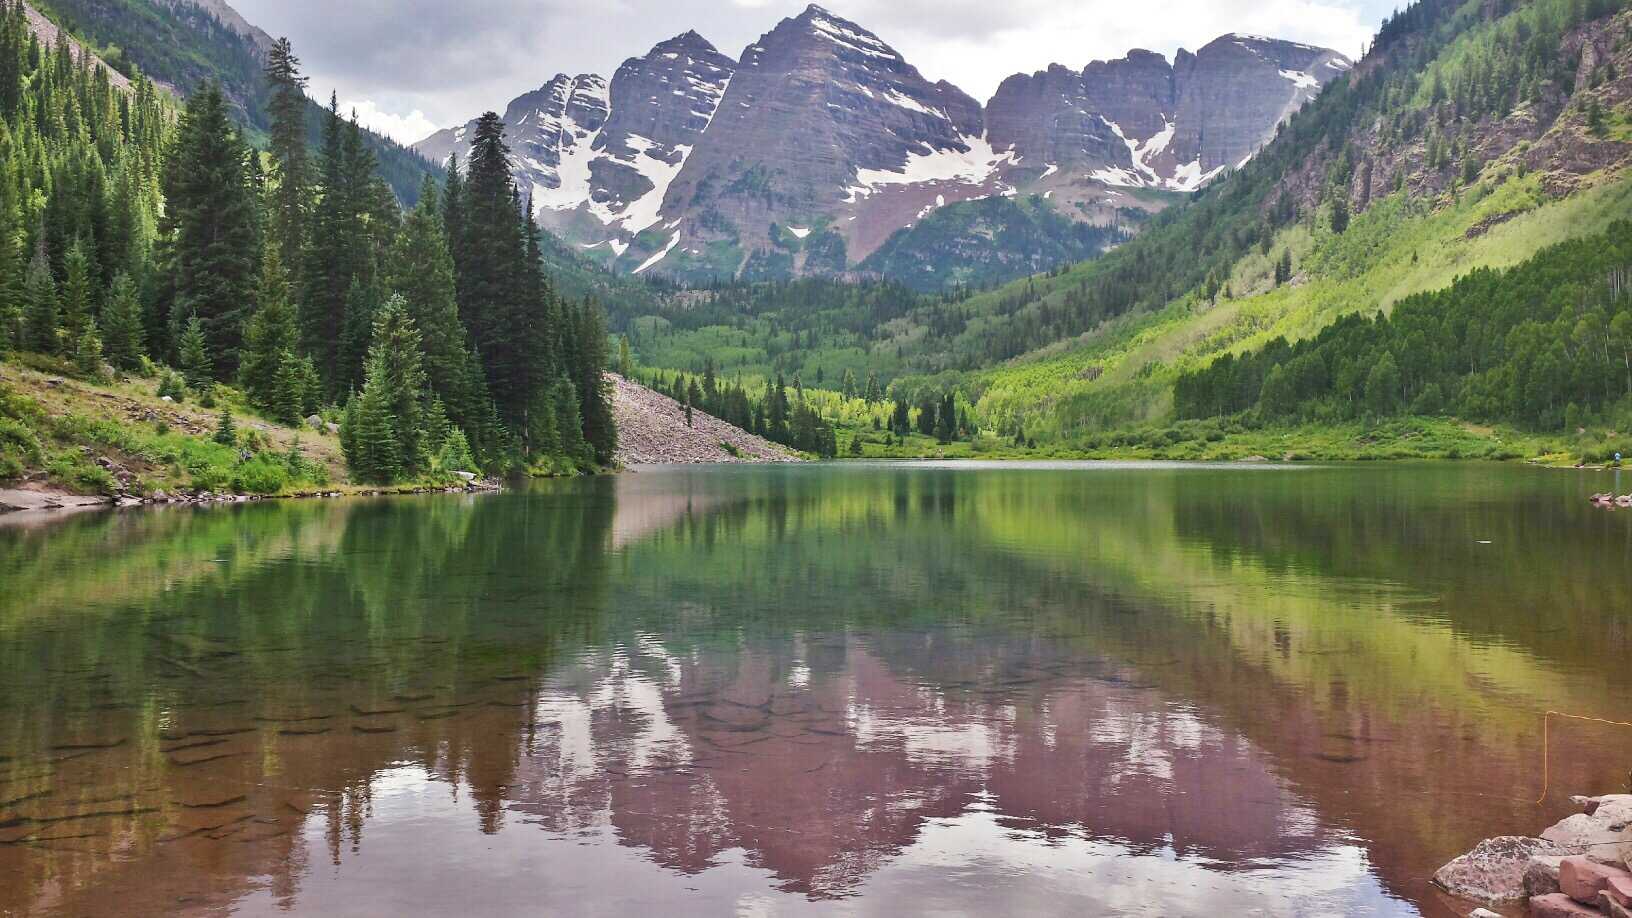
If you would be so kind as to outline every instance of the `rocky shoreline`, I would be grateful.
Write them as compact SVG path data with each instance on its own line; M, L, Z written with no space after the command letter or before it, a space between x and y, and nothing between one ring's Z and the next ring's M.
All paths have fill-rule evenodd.
M1433 877L1435 884L1454 896L1491 906L1523 902L1532 918L1632 918L1632 794L1571 798L1582 810L1543 831L1539 837L1505 836L1489 839L1442 867ZM1470 912L1470 918L1499 918L1498 914L1482 907Z
M391 487L339 490L304 491L281 495L247 495L221 492L180 490L173 492L157 491L150 495L121 494L110 496L77 495L57 489L28 487L0 489L0 521L22 518L34 518L75 511L98 509L122 509L168 505L198 505L257 502L261 501L443 493L488 493L502 490L501 483L493 479L484 480L473 477L462 485L406 487Z

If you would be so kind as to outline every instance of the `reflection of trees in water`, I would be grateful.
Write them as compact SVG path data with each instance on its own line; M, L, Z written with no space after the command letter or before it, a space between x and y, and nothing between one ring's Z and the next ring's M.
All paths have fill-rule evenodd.
M109 515L72 521L46 539L0 542L0 566L7 570L72 571L77 582L65 588L42 576L0 599L0 913L41 906L48 889L63 909L80 913L164 911L180 890L198 896L200 908L229 901L258 876L269 876L281 895L294 895L304 858L295 837L305 815L318 812L331 822L331 856L362 833L372 778L392 763L410 759L457 774L479 775L472 787L499 787L484 772L513 768L515 753L466 725L471 711L504 712L564 647L595 638L606 582L602 552L612 508L604 497L554 507L521 501L432 499L265 504L228 510Z
M1174 477L1171 516L1177 538L1204 543L1222 568L1246 558L1275 574L1301 574L1361 581L1393 580L1435 598L1430 614L1447 618L1458 631L1474 638L1507 640L1564 663L1587 663L1586 656L1632 651L1632 623L1623 612L1632 606L1632 578L1623 575L1632 563L1632 527L1625 516L1593 510L1582 498L1583 482L1564 473L1482 466L1318 471L1254 476L1253 487L1231 487L1202 476Z

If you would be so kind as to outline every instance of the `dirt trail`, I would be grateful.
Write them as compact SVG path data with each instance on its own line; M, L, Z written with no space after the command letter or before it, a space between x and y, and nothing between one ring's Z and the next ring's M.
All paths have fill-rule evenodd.
M670 463L777 462L801 461L790 450L694 409L691 427L687 427L684 407L673 399L615 374L608 374L608 379L615 387L614 409L619 439L617 458L622 465Z

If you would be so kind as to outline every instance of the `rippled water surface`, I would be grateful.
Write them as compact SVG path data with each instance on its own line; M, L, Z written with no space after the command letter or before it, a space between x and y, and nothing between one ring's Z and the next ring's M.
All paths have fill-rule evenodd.
M1632 514L1592 510L1583 499L1611 477L1497 467L845 466L662 469L499 494L182 508L80 517L42 528L0 528L0 915L1268 915L1455 915L1424 878L1483 836L1533 831L1564 813L1568 793L1619 791L1632 764L1632 735L1575 724L1554 730L1550 799L1540 808L1542 711L1614 716L1632 709Z

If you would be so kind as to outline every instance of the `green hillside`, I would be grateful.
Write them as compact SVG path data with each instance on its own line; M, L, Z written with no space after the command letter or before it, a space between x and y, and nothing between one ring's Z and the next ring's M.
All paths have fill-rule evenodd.
M152 0L32 0L33 6L97 50L104 59L127 76L139 71L187 96L211 81L219 85L234 107L251 143L262 145L271 123L270 96L263 73L265 49L256 40L227 26L206 9L189 3L157 3ZM441 170L412 151L379 134L365 132L366 142L378 161L379 171L406 207L414 205L426 174L441 175ZM306 114L309 144L319 143L325 115L322 105L309 101Z
M1385 22L1364 61L1283 126L1276 139L1243 169L1150 221L1143 233L1103 257L983 290L898 299L887 312L856 317L837 290L818 298L770 290L733 316L712 302L704 322L670 316L633 327L641 361L689 370L712 356L723 370L800 372L804 382L877 372L897 399L918 405L927 393L951 391L971 408L972 450L1023 438L1062 455L1241 455L1289 443L1274 454L1387 455L1403 439L1403 454L1527 454L1564 448L1581 457L1602 454L1610 430L1632 428L1632 411L1599 385L1577 377L1549 387L1543 408L1525 411L1464 395L1461 379L1441 374L1437 396L1418 402L1428 380L1420 374L1380 411L1260 411L1256 399L1286 343L1311 338L1346 316L1384 314L1412 296L1444 290L1470 271L1517 266L1558 242L1601 235L1632 210L1626 163L1632 159L1632 16L1624 0L1422 0ZM1526 345L1504 341L1486 348L1503 361L1532 346L1574 365L1580 347L1614 348L1611 269L1595 262L1569 317L1554 309L1502 325L1504 335L1523 322L1549 326ZM1254 352L1271 346L1244 394L1196 408L1220 379L1202 374L1220 356ZM1326 368L1327 404L1361 405L1364 383ZM1413 301L1432 312L1458 296L1448 294ZM1174 386L1183 379L1193 391L1176 413ZM1505 378L1481 380L1483 388L1530 385ZM1613 236L1588 245L1616 252ZM1446 420L1410 419L1415 408ZM1377 434L1403 415L1406 427ZM1591 314L1578 337L1572 325Z

